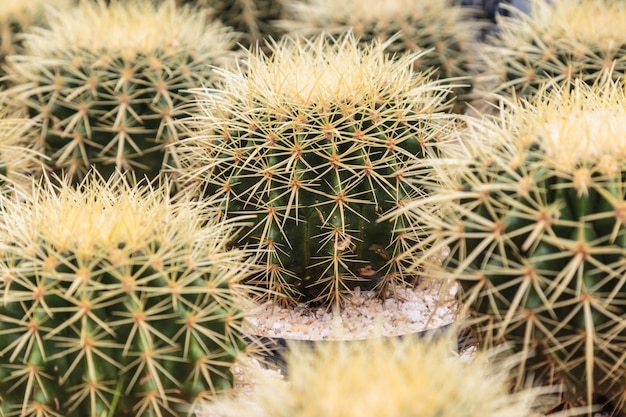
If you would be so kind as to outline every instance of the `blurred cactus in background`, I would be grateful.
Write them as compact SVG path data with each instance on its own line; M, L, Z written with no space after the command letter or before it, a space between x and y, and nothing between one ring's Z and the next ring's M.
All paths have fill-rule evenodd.
M266 41L277 40L282 36L283 32L274 22L286 17L286 11L284 5L284 0L175 0L177 4L199 6L206 14L209 19L217 19L233 29L238 33L242 35L239 42L245 49L256 45L264 47Z
M19 38L20 34L27 30L32 26L46 25L46 20L47 8L55 8L62 9L74 4L74 0L1 0L0 6L0 76L5 75L5 57L16 53L20 51L21 41Z
M203 17L187 8L177 9L169 2L156 7L147 1L115 1L110 4L85 1L78 7L50 15L49 28L34 30L26 34L22 54L12 57L7 82L11 88L4 93L7 97L25 108L37 127L32 133L32 141L40 152L48 157L44 162L50 170L79 182L92 165L106 177L117 169L130 171L137 179L158 177L164 164L177 165L177 160L168 144L178 140L180 132L175 124L190 104L191 88L213 84L213 65L225 65L231 54L230 50L234 42L228 30L218 22L208 23Z
M289 371L289 381L272 374L258 375L258 383L253 390L241 393L235 398L220 398L202 408L205 415L217 415L225 417L356 417L370 416L383 417L529 417L554 403L549 394L554 388L528 389L515 394L508 393L512 360L492 353L479 352L472 362L454 353L456 342L448 335L438 340L417 340L413 337L397 338L374 338L362 341L340 342L319 342L311 346L292 342L286 358Z
M469 68L473 52L471 46L478 36L481 23L473 9L456 5L451 0L345 0L341 1L329 0L283 0L291 18L280 23L293 34L316 35L322 32L338 35L351 31L365 45L375 39L382 42L389 41L387 51L391 57L399 57L407 53L427 51L414 61L415 70L426 71L434 68L433 77L444 79L456 77L465 77L461 80L454 80L458 84L465 84L466 88L457 87L450 93L450 98L459 95L465 100L471 89L472 81ZM464 110L464 106L460 100L455 110L460 111Z
M580 79L589 84L608 79L621 79L626 71L626 3L616 0L531 0L528 13L510 8L511 16L498 18L496 33L490 42L481 46L477 72L482 76L477 82L477 88L488 100L493 93L509 97L529 97L535 95L545 85L571 84L573 80Z

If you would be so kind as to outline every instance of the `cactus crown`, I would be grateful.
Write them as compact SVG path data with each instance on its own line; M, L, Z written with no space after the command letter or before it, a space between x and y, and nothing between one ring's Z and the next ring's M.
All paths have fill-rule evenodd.
M217 71L225 75L226 82L219 88L227 93L227 100L246 100L248 104L259 102L267 106L316 106L323 108L335 103L355 103L411 94L418 95L419 91L411 92L415 87L419 89L421 79L411 70L410 63L421 55L417 53L408 55L395 62L385 55L385 44L378 43L368 47L360 47L355 37L351 34L336 39L329 36L319 36L312 39L288 40L273 46L270 59L259 53L248 53L245 69L240 68L235 71ZM435 90L432 103L421 104L426 108L432 107L439 101Z
M330 0L316 0L305 2L293 0L284 5L291 10L292 19L280 22L283 26L292 32L308 35L325 32L337 35L351 30L364 45L375 40L388 43L386 51L389 55L398 57L404 54L423 50L427 51L412 62L416 70L434 70L432 76L444 79L464 76L463 87L457 86L451 93L457 95L469 92L471 81L468 70L470 61L469 45L475 37L479 23L472 15L471 9L454 4L450 1L389 0L384 2L349 0L342 2L334 2ZM464 106L459 102L459 110Z
M180 48L187 50L213 50L217 56L221 56L230 49L231 43L215 41L224 37L223 25L207 23L203 15L189 8L176 8L172 2L166 1L155 6L149 1L127 1L115 0L108 5L101 1L82 1L79 6L68 10L51 12L50 30L37 31L27 37L28 53L41 58L57 58L87 50L123 57L130 59L143 56L166 55L180 55Z
M442 22L423 22L427 24L431 24L433 28L440 24L451 31L464 9L458 8L453 8L452 13L443 13L449 11L450 3L446 1L438 1L392 0L384 3L373 1L354 1L350 0L340 3L336 3L331 0L314 0L307 3L287 3L290 8L297 12L301 18L313 23L318 22L324 24L332 22L343 22L358 26L364 22L381 21L379 29L384 30L384 23L392 25L396 21L405 21L407 14L415 18L428 17L441 13Z
M537 94L544 84L553 85L570 82L574 79L581 79L590 84L609 78L617 79L626 67L622 58L626 49L623 35L626 22L626 8L623 2L611 0L558 0L554 1L532 0L529 14L513 9L512 17L503 17L498 20L498 31L491 44L481 45L481 58L478 62L479 89L489 93L512 94L523 97Z
M623 2L614 0L554 0L550 1L540 0L530 0L530 13L516 12L513 17L501 17L508 23L502 27L507 29L500 35L505 44L514 45L522 38L531 39L539 34L544 42L565 41L581 48L579 53L585 53L584 47L609 51L623 44L626 27L626 6Z
M220 399L206 406L206 412L228 417L315 416L340 417L354 417L368 415L383 417L413 416L434 417L525 417L540 409L540 402L549 403L548 389L531 388L516 394L508 393L510 362L494 353L478 352L471 363L456 355L449 334L438 340L416 340L410 337L399 339L373 338L357 342L317 343L314 347L292 343L286 359L289 371L289 380L280 379L273 375L259 375L258 388L249 397L243 394L233 399Z
M410 64L419 54L409 54L394 61L386 55L383 44L377 42L361 47L352 33L338 38L323 36L311 40L287 39L275 46L270 56L250 52L244 66L220 71L223 82L203 98L203 114L189 121L194 136L177 147L183 166L181 177L203 184L205 196L219 203L227 215L243 213L257 215L256 224L239 243L260 245L265 254L266 274L260 278L271 290L292 295L308 293L307 299L339 300L352 286L369 286L379 278L381 290L394 280L405 279L393 255L402 244L401 224L376 224L376 217L420 193L403 182L403 172L431 143L440 140L451 118L444 113L451 107L444 97L450 90L429 78L429 73L415 73Z
M186 243L192 243L194 239L189 231L201 226L200 212L192 214L197 208L174 204L164 197L148 188L134 188L114 176L107 186L79 186L78 190L68 187L62 187L52 194L46 187L37 187L32 201L37 201L20 218L24 222L22 226L26 238L48 242L59 252L71 251L87 258L109 254L123 247L132 253L149 242L159 242L166 243L175 235L179 235L178 239L191 239ZM177 213L173 209L180 210L184 208L190 213ZM163 187L163 193L169 193L167 187ZM85 180L82 184L90 184ZM189 214L190 218L184 218Z
M626 94L624 89L609 82L604 88L593 89L578 87L573 90L565 89L558 89L552 94L545 95L541 102L533 106L534 113L531 117L535 117L538 134L543 138L542 147L550 164L561 172L573 172L577 167L584 166L597 168L608 175L615 174L612 170L626 160Z

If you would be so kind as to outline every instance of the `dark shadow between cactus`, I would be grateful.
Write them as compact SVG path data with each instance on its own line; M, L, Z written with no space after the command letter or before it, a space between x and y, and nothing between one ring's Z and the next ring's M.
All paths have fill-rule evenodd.
M266 366L278 369L285 375L288 376L288 370L287 363L285 359L290 347L295 344L302 345L313 349L320 344L347 343L364 343L369 339L327 340L309 340L292 338L272 337L250 335L244 337L244 343L252 347L256 347L255 351L260 359ZM416 332L392 336L380 336L383 340L401 339L409 337L413 337L417 339L435 339L444 336L450 331L454 331L455 327L452 323L439 327ZM463 328L457 331L457 340L456 349L457 353L461 353L474 346L474 340L469 329Z

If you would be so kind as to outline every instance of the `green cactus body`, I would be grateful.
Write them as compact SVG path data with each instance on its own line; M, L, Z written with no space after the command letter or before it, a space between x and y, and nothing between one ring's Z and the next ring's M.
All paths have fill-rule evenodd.
M623 31L626 26L626 6L623 2L611 0L531 0L529 14L512 9L512 17L503 17L498 20L496 33L490 42L479 47L478 73L477 90L488 95L495 93L510 97L533 97L545 84L552 85L570 83L575 79L580 79L589 84L608 78L620 79L626 70L626 45Z
M460 84L452 90L449 99L462 95L464 101L471 90L470 66L472 50L471 46L476 37L481 25L471 8L458 6L451 1L394 0L382 2L374 0L369 1L351 0L339 2L331 0L315 0L307 2L292 0L284 4L293 20L281 22L283 26L295 33L313 33L328 32L338 35L351 29L364 45L375 40L383 42L390 41L387 50L391 57L421 51L428 51L414 61L415 70L424 71L434 68L433 76L442 79L459 78L450 83ZM456 110L461 111L464 107L459 100Z
M403 239L411 225L401 220L378 224L377 219L385 213L419 195L420 191L404 181L404 173L432 142L442 139L452 121L444 112L449 109L444 97L448 90L424 74L412 73L411 56L395 61L389 60L380 44L361 50L356 40L350 36L339 40L323 38L300 45L301 40L287 40L276 47L270 56L249 54L245 71L238 69L222 73L224 80L214 100L211 92L202 99L204 115L190 120L193 137L177 146L183 166L180 176L190 182L198 183L205 198L220 206L226 217L243 214L256 216L255 224L242 234L236 245L254 245L259 251L259 261L267 269L251 281L285 296L287 301L338 301L356 286L384 291L393 283L416 278L405 276L395 255L410 243Z
M201 206L184 199L175 202L168 197L169 191L163 186L148 187L131 185L118 175L106 181L91 175L79 187L42 185L25 202L5 201L1 212L2 254L1 262L3 303L0 307L0 396L9 402L2 405L5 415L76 416L162 416L193 415L195 405L232 385L231 367L235 357L244 347L239 329L243 316L235 300L245 289L241 282L249 270L245 252L229 250L224 247L238 228L236 222L224 223Z
M6 93L26 107L32 119L40 122L40 127L32 132L33 141L48 158L44 163L53 171L79 182L92 165L106 177L118 169L132 172L136 178L156 178L164 164L176 165L177 161L167 145L179 139L180 132L175 123L185 112L190 96L189 89L212 83L212 65L224 65L233 41L228 31L219 23L209 23L189 9L175 9L169 2L153 7L149 1L125 2L119 1L107 6L100 2L83 2L80 6L50 18L50 28L27 34L23 54L10 58L13 64L7 78L11 88Z
M435 175L441 183L430 189L430 195L445 207L441 212L427 212L416 206L409 209L427 225L423 232L432 236L425 245L427 254L449 253L444 262L445 270L461 284L463 300L468 308L477 340L483 347L510 342L523 359L518 369L516 388L529 383L563 383L567 390L563 400L570 407L582 399L589 407L602 398L610 400L618 409L623 403L625 362L623 354L626 334L623 324L626 301L623 282L626 254L626 186L626 154L623 140L626 115L626 96L623 85L610 82L601 87L576 82L573 91L563 87L532 102L524 102L502 109L502 116L470 121L463 153L449 149L450 162Z

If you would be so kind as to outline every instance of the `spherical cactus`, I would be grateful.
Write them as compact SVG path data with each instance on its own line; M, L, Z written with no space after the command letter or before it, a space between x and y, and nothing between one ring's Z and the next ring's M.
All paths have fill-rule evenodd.
M201 7L210 19L217 19L243 36L237 41L245 48L257 45L264 47L264 42L271 39L278 40L284 32L275 22L286 17L286 10L283 4L285 0L176 0L178 4L183 5L187 4Z
M15 54L20 48L21 41L18 38L20 33L34 25L41 25L45 24L45 11L46 7L64 8L72 5L72 0L4 0L0 6L0 64L5 65L4 59L8 55ZM0 67L0 74L4 76L4 68Z
M245 252L226 249L226 244L238 227L235 222L221 222L201 205L183 199L171 200L166 186L132 185L119 174L105 180L90 175L77 188L64 182L59 187L43 181L25 201L4 200L0 213L1 258L0 265L2 303L0 307L0 384L1 407L5 416L164 416L193 415L195 405L232 385L230 366L243 346L239 328L243 315L235 300L245 288L241 282L248 270Z
M448 337L436 340L417 340L408 337L387 340L375 338L356 342L318 343L312 348L306 345L291 344L286 360L289 371L288 381L271 374L256 374L257 382L252 392L245 392L234 398L222 399L206 404L203 414L227 417L359 417L366 416L389 417L415 416L426 417L528 417L550 402L549 389L529 389L513 395L508 392L510 361L492 354L479 353L472 362L453 353L454 345Z
M590 406L595 402L608 400L625 412L626 333L623 318L626 313L626 291L624 285L626 250L626 91L623 84L611 82L589 87L579 80L573 88L563 87L530 102L510 103L499 117L468 120L469 127L463 149L452 153L436 175L438 182L431 180L430 195L423 202L410 204L407 209L423 222L425 238L414 249L426 252L421 263L431 254L450 251L444 262L445 271L461 283L462 299L473 317L476 340L483 346L511 343L523 359L518 371L517 386L524 386L532 377L536 382L563 383L568 389L563 403L571 407L581 401ZM433 201L439 204L439 210L425 210Z
M220 206L225 216L247 214L256 216L255 224L243 233L235 244L256 246L265 271L251 281L291 300L337 302L355 286L383 291L393 284L408 279L395 256L405 245L405 229L412 227L401 219L394 222L377 223L379 216L419 195L420 191L407 183L403 176L413 160L421 157L425 149L444 137L452 123L445 97L449 90L426 74L413 72L411 65L417 53L392 61L378 42L362 49L352 35L339 39L323 36L311 41L287 38L275 47L270 55L250 52L241 67L220 71L222 81L218 91L206 90L200 105L203 112L189 121L192 137L177 144L176 151L181 159L180 177L186 182L199 184L204 198Z
M626 3L612 0L531 0L529 10L525 12L511 8L511 17L500 17L497 22L496 36L481 47L477 72L482 76L477 81L477 91L488 96L495 93L509 97L532 97L546 82L550 85L570 83L576 78L590 84L606 78L621 78L626 71L626 32L622 32L626 27Z
M459 95L466 96L471 90L470 66L472 51L471 45L476 38L481 24L476 18L476 13L473 9L454 4L452 0L388 0L383 2L375 0L347 0L343 1L325 0L300 1L296 0L284 1L292 20L281 23L291 32L307 34L325 32L337 35L350 30L364 43L368 43L375 39L383 42L392 40L386 50L391 55L400 56L406 53L429 50L414 62L416 69L422 71L435 68L434 76L444 79L455 77L466 77L454 82L468 86L455 88L450 96ZM456 109L460 111L463 107L460 101Z
M108 6L101 2L82 2L79 7L51 16L49 28L28 33L22 55L12 57L13 66L8 76L9 89L6 94L23 104L33 119L40 122L40 127L33 132L33 141L49 159L45 160L51 171L65 171L64 175L79 182L92 165L106 177L117 169L133 172L136 179L157 177L164 163L176 164L176 157L166 145L177 140L180 133L175 125L189 103L189 89L212 83L212 65L225 64L233 42L228 31L219 23L207 24L204 18L188 9L177 9L168 1L155 7L147 0L131 2L114 1Z

